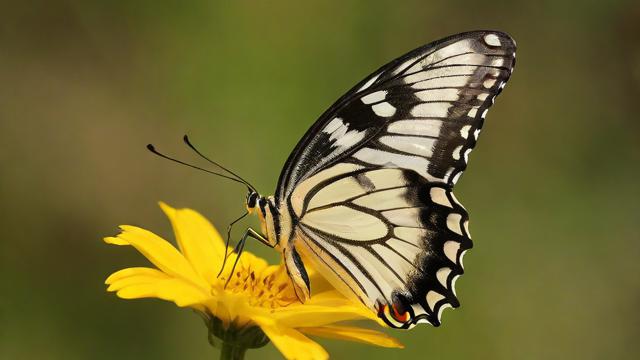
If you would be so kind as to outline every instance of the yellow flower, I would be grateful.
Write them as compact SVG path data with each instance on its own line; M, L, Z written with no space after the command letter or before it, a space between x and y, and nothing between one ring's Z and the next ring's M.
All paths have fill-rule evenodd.
M232 252L221 275L217 276L223 261L225 247L219 233L202 215L190 209L175 209L163 203L159 204L172 223L179 250L152 232L133 226L120 226L122 232L115 237L104 238L105 242L116 245L132 245L158 268L141 267L127 268L116 272L107 278L108 289L124 299L145 298L157 298L173 302L180 307L190 307L201 313L207 322L210 330L224 342L225 334L252 333L259 328L258 333L269 338L285 357L291 359L326 359L329 355L319 344L310 339L307 335L361 342L384 347L403 347L398 341L381 332L359 327L335 324L342 321L364 319L376 320L368 309L343 297L324 280L312 272L311 277L313 292L311 299L304 304L299 303L283 265L268 265L266 261L246 251L241 256L233 275L229 273L237 255ZM227 275L232 277L225 289Z

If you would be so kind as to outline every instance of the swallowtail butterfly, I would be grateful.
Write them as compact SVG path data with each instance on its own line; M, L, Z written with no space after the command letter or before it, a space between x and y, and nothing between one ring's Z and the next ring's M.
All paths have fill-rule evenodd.
M247 213L257 213L260 219L262 234L249 227L238 245L240 252L248 236L280 251L298 297L302 302L310 298L310 282L305 267L308 262L344 294L363 303L391 327L406 329L423 322L439 326L443 308L459 306L455 290L456 279L463 274L463 256L472 245L468 228L468 213L451 191L467 165L469 154L475 146L487 112L511 75L515 62L515 44L509 35L496 31L475 31L454 35L418 48L383 66L351 89L322 114L295 147L282 170L274 196L264 197L242 178L227 170L235 180L245 183L250 189L246 198Z

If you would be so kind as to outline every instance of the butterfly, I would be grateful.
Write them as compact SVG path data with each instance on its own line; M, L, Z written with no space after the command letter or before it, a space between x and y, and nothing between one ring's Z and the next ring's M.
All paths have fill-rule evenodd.
M241 177L225 168L230 175L226 177L246 184L249 190L246 199L247 214L254 213L260 218L261 232L248 228L236 248L241 253L246 239L250 237L280 251L297 296L303 302L311 297L311 285L307 270L308 263L345 295L362 303L374 312L390 327L408 329L421 322L439 326L444 308L459 306L455 288L456 279L463 274L463 256L472 245L468 227L468 213L451 191L467 166L469 154L476 144L487 112L511 75L515 64L515 42L509 35L498 31L473 31L450 36L418 48L381 67L352 88L323 113L297 144L284 165L274 196L265 197Z

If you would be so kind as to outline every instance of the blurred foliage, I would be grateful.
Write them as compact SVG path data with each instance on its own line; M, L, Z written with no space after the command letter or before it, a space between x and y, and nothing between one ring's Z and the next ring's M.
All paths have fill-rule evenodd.
M149 142L184 159L194 158L180 142L186 132L203 151L253 181L263 193L271 193L288 153L317 116L346 90L380 65L424 43L461 31L486 28L508 31L518 42L518 62L514 76L488 117L479 146L456 192L471 213L475 247L464 263L469 272L458 282L462 308L444 313L444 326L395 333L408 347L404 350L380 350L356 344L324 342L335 358L530 359L636 359L640 324L639 146L638 99L640 95L640 4L636 1L346 1L303 2L297 1L6 1L0 5L0 197L0 282L0 359L111 359L115 358L216 359L199 317L156 300L122 301L105 292L104 280L111 271L145 261L132 250L104 246L100 237L115 234L117 224L133 223L170 237L170 227L155 204L159 200L200 210L222 228L243 211L244 189L234 184L174 165L151 156L143 147ZM272 345L248 354L249 359L279 359ZM253 242L248 248L277 262L274 252Z

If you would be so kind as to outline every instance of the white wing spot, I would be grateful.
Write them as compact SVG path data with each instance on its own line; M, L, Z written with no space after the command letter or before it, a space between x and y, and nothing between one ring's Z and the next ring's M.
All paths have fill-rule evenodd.
M448 277L452 270L448 267L442 267L444 268L440 268L436 273L436 276L440 283L446 288L447 288L447 281Z
M477 99L481 101L485 101L488 96L488 93L482 93L477 96Z
M461 136L465 139L467 139L469 135L469 132L471 128L471 125L465 125L461 128L460 132Z
M329 139L331 141L333 141L343 136L347 133L348 129L348 125L342 122L342 120L338 118L335 119L340 121L339 125L332 131L330 133L331 135Z
M361 100L363 103L368 104L381 101L385 99L387 92L386 90L380 90L382 91L377 91L362 97Z
M327 124L323 130L323 132L330 134L332 133L341 126L345 125L344 124L341 118L336 117Z
M498 36L494 34L489 34L484 36L484 40L486 44L490 46L495 47L501 46L501 44L500 40Z
M462 172L457 172L454 176L451 183L456 184L459 179L460 175L461 177Z
M471 237L468 226L469 226L469 221L467 220L465 220L463 224L464 229L466 234L469 238Z
M452 204L451 203L446 195L446 190L442 188L438 187L434 187L430 189L430 197L432 201L434 203L449 207L449 208L453 208Z
M448 259L455 263L457 262L457 254L460 248L460 244L459 243L455 241L449 240L444 243L443 249L445 254Z
M394 115L397 109L387 102L383 102L372 106L372 110L376 113L376 115L383 117L390 117Z
M491 63L492 66L500 67L503 66L504 62L505 61L501 58L497 58L491 61Z
M486 109L482 112L481 117L483 119L484 119L488 111L488 109Z
M424 117L446 117L448 113L448 110L451 105L450 103L422 103L413 107L411 111L411 116Z
M469 163L468 162L469 155L472 150L473 149L469 148L465 150L464 155L464 159L465 163Z
M481 131L481 129L476 129L474 132L474 136L475 140L477 140Z
M461 215L456 213L452 213L448 215L447 220L447 227L453 232L459 235L462 235L462 231L460 226L461 216Z
M457 281L460 276L461 275L455 275L452 279L451 285L451 289L455 297L457 295L456 292L456 288L455 286Z
M461 252L459 260L461 268L465 269L464 268L463 259L467 251L468 250L465 250Z
M335 141L334 145L342 149L346 149L362 141L365 135L364 131L360 132L356 130L352 130L347 132L341 137Z
M483 86L488 89L492 87L496 82L496 79L490 79L492 78L488 79L483 82Z
M453 150L452 154L452 158L455 160L459 160L461 155L461 151L463 147L464 146L460 145Z
M390 124L387 129L388 132L393 133L409 135L417 135L434 137L438 137L440 134L440 130L442 126L442 120L426 119L421 120L412 119L408 120L404 120L396 121Z
M477 113L477 109L478 109L477 107L473 107L473 109L472 107L470 111L469 109L468 115L469 117L474 118L476 117Z
M429 307L433 310L435 310L435 305L441 300L445 298L443 295L432 290L431 290L427 293L426 298L426 300Z

